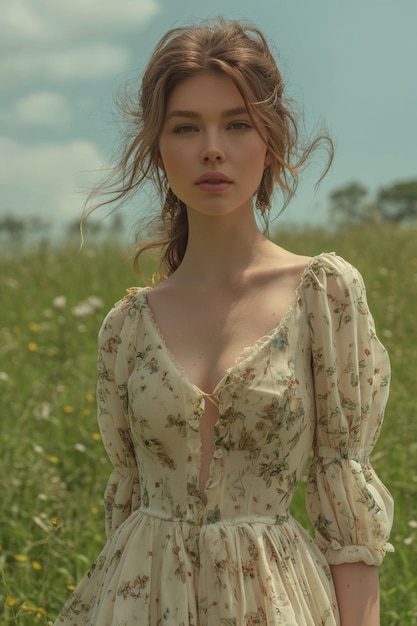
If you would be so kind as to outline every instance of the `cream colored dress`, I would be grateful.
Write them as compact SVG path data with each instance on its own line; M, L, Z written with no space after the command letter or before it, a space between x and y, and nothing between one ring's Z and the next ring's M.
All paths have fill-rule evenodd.
M114 467L105 496L107 544L63 609L55 624L71 626L250 626L255 625L334 626L340 623L328 564L362 561L379 566L387 548L393 510L392 499L370 466L369 455L379 433L388 392L390 370L387 353L376 336L360 274L344 260L330 253L315 257L305 269L292 306L276 328L241 355L218 384L210 398L192 383L167 347L147 304L148 288L134 289L108 313L100 333L98 403L102 439ZM208 400L219 406L219 418L215 427L215 448L206 487L207 505L203 503L198 487L201 452L199 425ZM315 541L289 514L294 492L313 451L307 482L307 511L316 531Z

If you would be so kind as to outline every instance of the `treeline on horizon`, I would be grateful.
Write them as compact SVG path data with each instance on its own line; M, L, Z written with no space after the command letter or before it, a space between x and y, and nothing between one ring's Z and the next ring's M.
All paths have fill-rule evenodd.
M363 224L374 224L391 223L397 225L412 225L417 223L417 178L412 180L395 182L388 186L379 188L372 194L365 185L356 181L347 183L331 192L328 197L328 220L326 225L336 230L342 228L359 226ZM7 248L21 245L28 239L47 240L53 224L38 216L19 217L15 212L6 210L0 218L0 246ZM123 215L116 211L105 227L103 220L88 219L86 223L86 231L89 237L96 238L104 235L115 237L124 233L125 227ZM80 221L78 219L67 224L65 234L70 237L80 235Z

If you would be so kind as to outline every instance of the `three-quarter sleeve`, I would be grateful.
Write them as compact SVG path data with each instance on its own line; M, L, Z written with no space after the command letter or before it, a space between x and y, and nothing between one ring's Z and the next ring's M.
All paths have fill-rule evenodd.
M393 499L372 468L369 457L379 434L388 395L390 368L387 352L376 336L373 319L368 308L363 280L358 271L342 259L334 255L321 255L311 270L311 278L306 289L307 312L311 338L316 414L316 424L314 442L314 455L307 481L306 499L308 515L315 528L317 544L330 564L364 561L368 565L380 565L386 551L394 550L388 542L393 516Z
M105 522L106 534L108 539L129 515L140 506L140 490L138 470L128 424L128 408L127 383L134 359L134 343L132 335L134 331L134 310L130 309L129 296L114 307L106 317L99 333L97 401L98 409L98 420L103 443L113 467L105 492L104 502L105 506Z

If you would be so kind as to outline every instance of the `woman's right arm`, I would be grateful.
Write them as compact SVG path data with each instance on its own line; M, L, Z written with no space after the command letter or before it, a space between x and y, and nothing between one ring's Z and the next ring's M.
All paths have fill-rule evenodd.
M129 295L123 300L116 304L106 317L99 333L99 345L97 369L98 374L97 395L98 421L103 443L113 468L106 487L104 500L105 508L106 535L108 539L112 534L129 515L140 506L140 491L138 471L128 424L128 408L127 383L133 361L131 353L134 353L131 336L135 319L135 315L129 315Z

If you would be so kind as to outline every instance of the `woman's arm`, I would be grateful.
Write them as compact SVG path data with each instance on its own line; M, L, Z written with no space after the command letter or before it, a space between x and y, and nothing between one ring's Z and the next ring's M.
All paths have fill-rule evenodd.
M341 626L380 626L379 586L378 567L367 565L362 562L331 565L331 570L338 603L341 621Z

